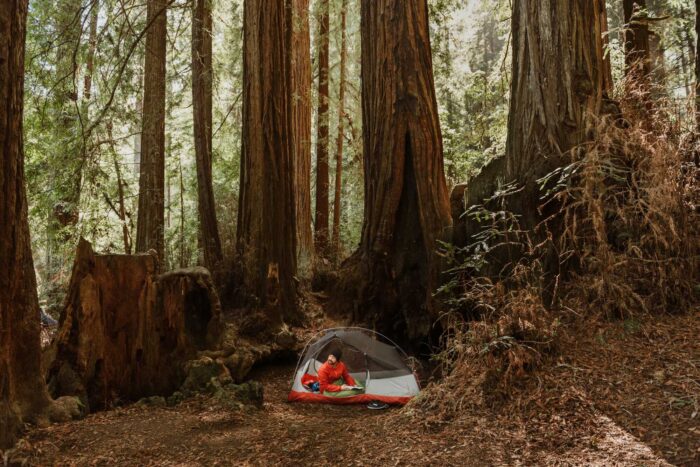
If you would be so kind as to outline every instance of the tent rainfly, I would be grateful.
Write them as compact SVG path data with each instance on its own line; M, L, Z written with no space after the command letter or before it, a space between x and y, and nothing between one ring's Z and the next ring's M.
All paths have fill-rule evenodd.
M298 362L288 400L302 402L342 404L367 403L373 401L380 401L391 404L405 404L421 390L416 376L408 364L408 357L403 350L385 336L367 329L351 327L328 329L320 332L308 342ZM347 367L350 374L364 389L345 396L327 392L321 394L313 383L317 380L318 371L330 351L337 348L342 351L342 360Z

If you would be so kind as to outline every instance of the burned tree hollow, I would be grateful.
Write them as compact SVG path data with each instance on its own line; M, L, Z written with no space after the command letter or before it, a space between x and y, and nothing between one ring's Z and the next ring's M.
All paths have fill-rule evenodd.
M428 23L428 9L426 0L381 0L373 2L362 2L362 82L364 163L365 177L365 213L360 247L345 264L339 287L340 295L350 299L353 305L355 319L405 341L419 343L430 333L432 320L437 316L437 306L432 296L438 284L439 262L436 253L438 242L446 233L451 223L449 199L443 168L443 149L434 86Z

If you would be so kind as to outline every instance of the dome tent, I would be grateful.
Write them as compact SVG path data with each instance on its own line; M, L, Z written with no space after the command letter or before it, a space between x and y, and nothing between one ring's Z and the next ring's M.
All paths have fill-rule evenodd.
M295 371L292 387L288 397L289 401L341 404L366 403L377 400L391 404L404 404L419 393L420 387L416 377L408 363L408 356L394 343L383 335L364 328L349 327L328 329L320 332L309 341L301 355ZM338 348L342 351L343 360L351 376L365 388L361 393L343 397L328 395L313 391L307 383L316 379L318 370L326 359L329 351Z

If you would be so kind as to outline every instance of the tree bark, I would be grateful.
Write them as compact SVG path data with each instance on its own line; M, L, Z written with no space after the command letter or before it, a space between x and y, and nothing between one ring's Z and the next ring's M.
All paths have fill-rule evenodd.
M237 238L237 247L243 282L243 300L248 306L264 308L273 324L281 324L282 320L298 320L295 277L296 271L296 191L294 185L294 167L292 139L292 119L289 107L290 69L285 27L287 23L285 3L275 0L246 0L244 7L244 43L243 140Z
M436 253L438 239L445 237L451 223L450 208L443 164L443 150L434 85L428 18L427 0L364 0L361 4L363 136L364 150L365 192L364 220L360 247L346 263L341 288L350 288L355 294L355 318L403 340L417 342L429 334L438 310L432 296L438 284L439 262Z
M146 34L144 76L143 116L141 140L141 151L136 248L136 252L146 252L152 249L156 252L161 267L165 267L164 246L164 215L165 131L166 45L167 23L166 12L167 4L166 0L148 0L147 13L147 22L150 26Z
M202 268L172 271L157 277L158 260L152 255L96 255L87 241L81 240L78 247L65 307L62 312L55 342L56 356L48 372L49 387L55 396L78 396L90 411L107 408L116 400L134 400L151 395L168 395L180 387L184 379L184 364L202 350L208 349L216 343L220 326L220 305L209 272Z
M625 29L624 37L625 43L625 53L626 75L638 79L645 79L651 74L651 67L649 37L649 32L648 25L645 20L647 18L646 7L646 0L623 0L623 5Z
M303 276L309 276L313 254L313 240L311 206L311 89L312 87L310 45L309 0L287 0L288 9L287 18L287 42L290 48L290 93L293 131L292 135L295 172L297 233L297 259L299 273Z
M338 123L336 145L336 156L335 187L332 232L332 243L333 255L336 261L338 261L341 250L340 230L341 208L342 178L343 150L344 141L345 99L347 48L346 32L347 0L342 0L341 11L341 47L340 68L339 91L338 118Z
M603 48L603 0L579 1L551 0L551 7L538 0L516 0L514 4L513 25L513 72L506 152L506 180L517 180L530 184L553 169L560 166L564 154L584 141L593 117L600 114L606 92L606 69ZM550 15L555 10L558 15Z
M695 25L696 31L696 37L697 43L695 49L696 56L695 57L695 100L696 122L697 131L700 132L700 0L696 0L695 4L696 6L696 21Z
M612 72L612 66L609 49L610 43L607 7L605 1L596 3L600 17L602 41L602 48L604 53L603 60L603 70L604 88L608 96L612 95L614 88L614 84Z
M318 89L317 138L316 196L315 219L315 239L316 253L326 257L328 252L329 216L329 162L328 158L329 152L329 46L330 42L329 25L329 0L320 0L319 7L319 31L318 64L319 68Z
M94 69L94 62L97 45L97 31L99 12L99 0L94 0L91 7L90 14L88 48L86 60L86 70L84 78L84 100L89 101L92 94L92 84Z
M39 306L36 288L36 280L30 244L27 203L24 181L24 161L22 128L23 106L25 39L26 32L27 0L10 0L0 11L0 248L0 449L9 448L13 443L23 423L32 420L46 410L50 402L41 374L40 363L40 333Z
M223 258L222 250L217 221L212 176L212 19L211 0L195 0L193 7L192 40L193 91L194 135L198 190L198 209L205 264L216 276Z
M540 212L540 203L543 193L539 179L571 161L567 154L594 136L598 116L602 114L607 102L607 73L603 47L604 0L576 1L554 0L548 4L539 0L517 0L514 4L514 12L512 21L513 47L511 98L504 170L493 173L484 172L485 181L478 178L472 185L476 189L490 184L490 194L495 188L498 177L507 182L515 182L523 191L506 198L506 208L518 217L521 229L533 231L543 219L553 214L556 206L550 205L545 212ZM559 258L553 254L546 257L545 272L555 274L559 265ZM520 258L522 250L508 248L507 257L491 262L496 265L501 259L511 263ZM470 204L483 202L486 193L481 193L478 200L470 186L469 200Z

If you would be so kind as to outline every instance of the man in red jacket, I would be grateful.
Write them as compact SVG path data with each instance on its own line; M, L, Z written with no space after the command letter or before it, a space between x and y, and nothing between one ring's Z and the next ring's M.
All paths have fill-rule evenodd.
M320 392L338 392L352 389L358 383L349 375L347 368L341 360L342 356L342 352L339 348L330 352L325 363L318 369L318 377L320 385ZM346 383L341 385L335 384L341 378Z

